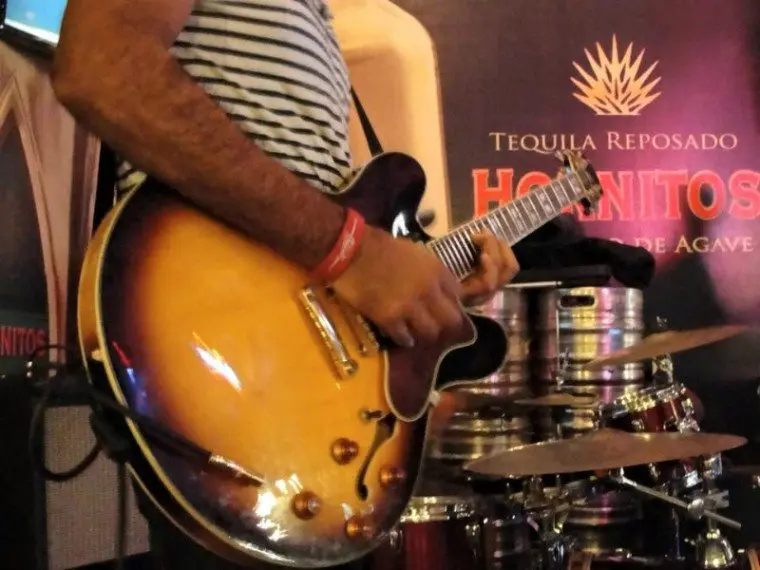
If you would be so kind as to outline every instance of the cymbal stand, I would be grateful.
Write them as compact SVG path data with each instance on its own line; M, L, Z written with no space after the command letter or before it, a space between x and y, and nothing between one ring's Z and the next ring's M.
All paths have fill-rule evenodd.
M563 388L570 359L569 356L570 351L567 349L558 354L557 359L557 367L554 374L555 380L554 393L560 394L564 392ZM558 407L551 412L553 422L555 425L555 435L559 440L564 438L563 420L568 410ZM559 326L557 326L557 345L559 348L560 338L560 333ZM557 322L559 322L559 314L557 314Z
M529 525L536 532L540 546L537 555L541 558L533 560L533 568L543 570L562 570L568 553L571 549L574 541L571 537L564 536L561 531L562 524L558 519L558 512L560 504L564 500L560 476L556 477L557 492L555 496L547 496L544 489L542 478L534 475L524 482L523 491L523 508Z
M678 508L695 521L705 519L707 527L693 543L695 548L694 559L699 568L723 569L731 567L736 563L735 552L716 525L720 524L736 529L741 529L741 523L716 513L714 509L727 507L726 497L727 493L715 490L713 476L715 465L704 465L703 472L706 492L700 493L688 502L640 484L627 478L622 469L608 477L610 481L649 497L670 504L673 508L673 519L676 529L676 535L680 535L680 522L676 512ZM680 536L676 536L677 548L672 554L677 559L682 559L680 544ZM700 463L709 463L715 460L715 455Z
M736 556L735 551L729 541L722 533L713 519L707 518L705 522L705 527L698 537L695 542L695 556L696 562L701 568L722 569L732 567L736 562ZM718 454L704 459L700 463L703 485L701 496L697 500L702 500L707 507L711 509L725 508L729 506L727 491L720 491L715 484L715 477L719 476L722 471L720 463L722 457Z
M652 359L652 372L653 382L655 386L670 386L674 384L674 366L671 354L664 354ZM656 317L656 330L659 332L664 332L668 330L668 320L662 317ZM662 378L658 382L658 377Z
M555 392L560 393L564 391L563 388L565 381L565 379L570 360L569 355L570 351L567 349L558 355L557 369L555 375Z
M712 496L698 497L688 502L651 488L640 484L626 477L622 468L615 473L611 473L608 477L610 481L622 487L633 490L643 495L665 502L686 512L688 516L696 520L706 519L734 529L741 529L741 523L716 513L712 508L722 508L719 500L723 493L717 493Z

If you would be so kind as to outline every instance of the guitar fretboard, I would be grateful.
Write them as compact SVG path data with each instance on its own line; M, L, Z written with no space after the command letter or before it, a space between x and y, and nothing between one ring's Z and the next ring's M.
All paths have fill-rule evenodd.
M461 281L472 272L477 260L477 249L472 240L472 235L489 231L512 246L525 237L557 216L566 207L577 202L584 196L585 188L582 177L576 172L572 172L543 186L535 188L519 198L493 210L482 216L458 227L441 237L428 242L428 246L439 258Z

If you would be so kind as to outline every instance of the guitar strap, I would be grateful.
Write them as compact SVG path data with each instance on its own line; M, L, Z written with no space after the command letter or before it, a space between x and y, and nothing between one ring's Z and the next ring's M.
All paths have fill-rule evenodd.
M382 146L374 130L353 86L351 89L351 93L368 145L371 155L376 156L383 152Z

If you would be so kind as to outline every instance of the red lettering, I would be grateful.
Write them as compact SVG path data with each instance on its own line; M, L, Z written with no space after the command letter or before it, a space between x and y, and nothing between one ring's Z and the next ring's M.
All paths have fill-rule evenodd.
M598 205L597 221L612 221L613 207L617 212L619 220L625 221L629 221L634 219L633 213L634 209L633 200L633 172L629 171L622 171L618 173L619 183L616 182L612 172L599 172L598 176L603 188L603 196Z
M723 181L716 173L709 171L700 171L693 176L689 183L687 193L687 203L692 213L697 217L703 220L716 219L726 206L726 193ZM705 204L703 200L703 192L706 188L710 188L712 196L710 205Z
M24 350L25 354L31 354L38 346L36 342L37 338L35 329L26 329L24 337Z
M655 181L656 171L643 170L638 172L639 183L640 187L640 207L639 214L641 220L650 220L654 219L655 188Z
M597 214L584 214L581 204L574 204L565 208L563 212L577 215L578 221L624 221L643 220L680 220L686 212L701 220L714 219L726 211L735 219L748 220L760 217L760 172L744 169L733 173L726 183L715 171L701 170L690 177L686 170L653 170L606 172L597 172L604 191L602 198L597 205ZM496 169L497 186L489 186L489 169L478 169L472 171L474 186L474 207L476 216L483 215L493 207L494 203L503 204L529 193L532 188L545 186L552 181L551 177L542 171L528 172L515 183L514 169ZM3 330L0 340L4 345L15 342L11 331ZM707 186L712 190L712 198L708 199L703 192Z
M516 192L516 197L521 197L529 192L535 186L543 186L548 184L551 182L551 178L543 172L534 171L528 173L521 178L518 184Z
M749 170L738 170L729 178L729 192L734 200L732 202L729 208L729 214L733 217L744 220L750 220L756 218L760 213L760 173Z
M511 201L514 175L514 169L496 169L498 185L494 187L489 185L489 169L476 169L472 171L474 194L474 212L476 217L483 215L489 211L492 201L501 204Z
M47 344L47 331L43 329L39 329L35 332L37 332L37 337L35 349L36 349Z
M21 356L25 358L38 348L47 342L47 332L43 329L38 329L22 327L2 326L0 329L0 356L13 357Z
M665 186L666 194L666 209L664 217L671 220L681 219L681 201L680 197L682 189L686 188L689 182L688 175L686 170L676 171L664 171L658 170L656 174L657 183Z
M0 337L1 345L0 350L2 354L9 355L13 353L13 342L12 327L0 327Z

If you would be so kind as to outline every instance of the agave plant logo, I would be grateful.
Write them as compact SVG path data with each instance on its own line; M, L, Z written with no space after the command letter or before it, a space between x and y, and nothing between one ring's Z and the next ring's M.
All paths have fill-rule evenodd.
M633 54L634 50L633 43L629 44L621 58L617 38L613 35L609 55L600 44L596 43L596 59L588 49L584 49L589 67L588 71L577 62L572 62L579 76L570 78L579 91L572 95L599 115L612 116L636 116L647 106L660 96L660 92L651 93L660 81L660 77L651 77L659 62L655 61L646 70L642 71L645 52L644 48L639 52L635 60Z

